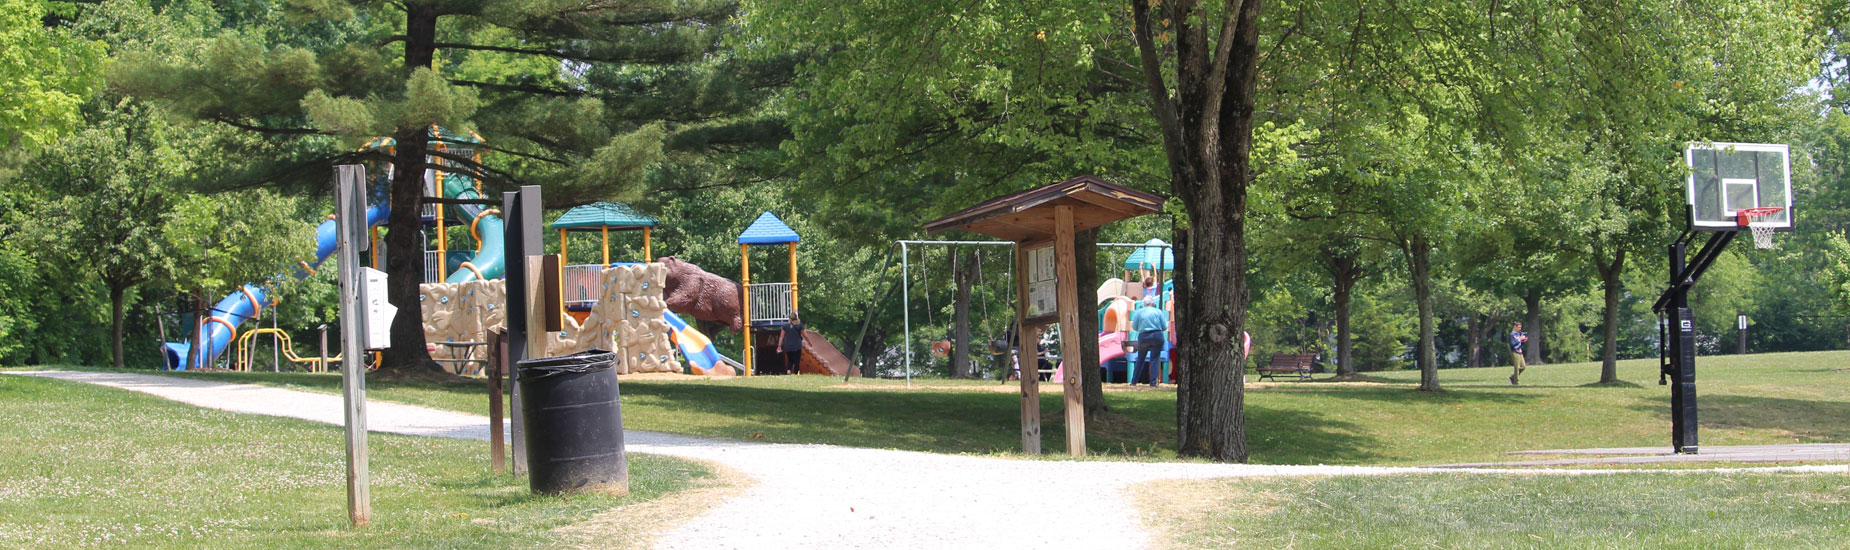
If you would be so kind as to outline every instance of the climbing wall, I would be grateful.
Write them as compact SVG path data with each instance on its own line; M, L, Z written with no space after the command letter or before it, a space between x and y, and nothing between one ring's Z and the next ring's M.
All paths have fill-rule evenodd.
M431 343L457 341L486 342L488 329L505 326L505 286L502 280L478 280L462 283L437 283L420 285L420 302L427 341Z
M662 290L667 271L660 262L641 265L608 268L602 271L602 294L582 326L569 316L564 317L565 330L555 335L547 346L548 355L562 355L595 348L617 351L620 359L617 369L619 374L638 372L680 372L668 337L669 327L663 316L666 306ZM505 288L503 280L457 283L433 283L419 286L427 341L486 341L487 331L505 325Z

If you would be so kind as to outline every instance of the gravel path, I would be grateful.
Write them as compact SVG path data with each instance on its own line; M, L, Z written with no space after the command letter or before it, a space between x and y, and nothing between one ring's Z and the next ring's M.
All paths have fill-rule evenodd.
M1002 548L1118 549L1147 547L1149 540L1123 490L1133 484L1160 479L1300 475L1375 475L1405 473L1511 472L1506 470L1341 466L1277 466L1177 463L1083 462L1023 460L816 445L763 444L631 430L625 432L629 450L716 461L750 476L757 482L736 498L715 505L682 526L661 535L655 546L660 549L887 548L953 549ZM12 371L5 374L31 375L96 384L143 392L190 404L229 411L291 417L340 425L341 397L266 387L137 374L54 371ZM372 431L413 435L487 440L486 417L369 400L368 415ZM1527 474L1612 474L1618 470L1523 470ZM1844 466L1788 467L1792 471L1847 472Z

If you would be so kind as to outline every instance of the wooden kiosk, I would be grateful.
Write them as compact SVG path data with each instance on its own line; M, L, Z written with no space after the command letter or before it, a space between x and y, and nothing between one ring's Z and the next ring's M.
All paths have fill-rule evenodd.
M1075 255L1075 233L1124 219L1161 212L1163 197L1124 187L1093 176L1083 176L991 199L926 224L932 234L958 229L1016 242L1017 357L1025 375L1021 376L1021 421L1024 453L1040 454L1041 442L1038 378L1026 374L1037 359L1035 328L1058 322L1062 333L1061 354L1075 367L1063 369L1068 454L1075 456L1086 455L1082 371L1075 361L1082 356L1078 343L1080 306Z

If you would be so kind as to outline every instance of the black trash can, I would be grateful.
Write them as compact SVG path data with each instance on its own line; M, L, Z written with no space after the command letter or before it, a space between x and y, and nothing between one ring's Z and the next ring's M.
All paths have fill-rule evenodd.
M628 494L627 469L617 376L612 367L617 358L612 352L596 349L565 356L518 361L524 428L531 491L544 494L602 493L620 496Z

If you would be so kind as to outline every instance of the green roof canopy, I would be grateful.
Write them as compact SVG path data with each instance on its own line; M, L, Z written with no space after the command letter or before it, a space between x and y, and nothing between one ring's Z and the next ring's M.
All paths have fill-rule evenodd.
M594 229L607 227L614 229L636 229L655 226L658 220L637 212L627 204L608 202L597 202L572 208L551 224L554 229Z

